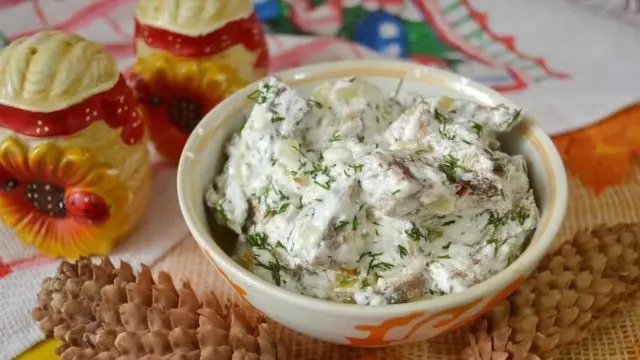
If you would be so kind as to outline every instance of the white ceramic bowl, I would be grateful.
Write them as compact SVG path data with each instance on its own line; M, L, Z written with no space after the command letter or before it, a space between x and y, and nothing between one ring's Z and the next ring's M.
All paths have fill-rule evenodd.
M178 170L178 191L181 210L191 232L199 245L221 274L246 301L279 323L307 335L327 341L355 346L381 346L428 339L462 325L481 315L509 295L536 266L552 244L563 220L567 203L567 179L561 160L550 138L530 119L525 120L515 129L500 140L506 152L523 154L527 159L531 182L541 211L541 220L529 246L519 258L501 273L463 292L411 303L372 307L324 301L293 293L263 280L242 267L222 251L209 227L203 198L205 190L212 179L223 167L223 149L226 142L243 124L243 116L250 112L253 103L246 98L258 85L252 84L227 99L210 112L197 127L187 142ZM404 78L403 92L468 98L489 105L504 104L515 107L513 103L495 91L452 73L409 63L388 61L355 61L319 64L291 70L278 74L283 81L307 96L319 84L345 77L356 76L367 79L391 95L400 78Z

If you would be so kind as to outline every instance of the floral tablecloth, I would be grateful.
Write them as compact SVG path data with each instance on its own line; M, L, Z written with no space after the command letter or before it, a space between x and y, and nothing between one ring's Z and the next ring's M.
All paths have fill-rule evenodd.
M640 220L640 107L632 105L640 98L640 28L635 1L611 0L606 7L593 6L594 1L528 0L254 0L258 14L272 34L268 37L273 71L309 63L334 60L397 57L458 72L502 91L532 113L551 134L563 156L570 175L570 206L560 239L568 237L577 230L597 224ZM45 28L73 31L102 44L118 59L122 70L128 69L135 60L131 43L134 0L0 0L0 44ZM153 268L168 270L178 278L188 277L200 291L210 286L224 295L231 295L186 233L178 212L171 186L175 186L175 171L158 162L156 185L163 214L151 213L141 234L116 253L128 260L152 263L169 251ZM55 265L12 242L12 236L0 227L0 319L0 359L12 358L38 339L38 333L27 312L33 302L38 282ZM283 330L282 335L294 353L294 359L455 359L463 344L458 332L429 342L377 351L352 350L323 343ZM640 306L624 318L597 333L582 346L566 352L566 359L638 359L640 355L640 311ZM52 344L47 342L21 358L42 359L51 358ZM8 296L8 289L23 288L16 296ZM162 222L171 224L170 231L157 225Z

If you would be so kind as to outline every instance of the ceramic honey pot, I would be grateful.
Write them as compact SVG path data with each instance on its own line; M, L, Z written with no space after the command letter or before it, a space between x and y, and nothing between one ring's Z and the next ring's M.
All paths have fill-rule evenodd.
M43 254L54 257L76 258L86 255L106 254L139 223L146 209L150 191L151 173L143 113L132 92L119 72L116 62L98 45L76 35L54 31L47 31L19 39L0 51L0 210L0 219L15 232L20 240L35 247Z
M133 70L132 83L136 94L148 111L150 120L149 125L150 137L158 152L173 163L177 164L184 145L190 133L209 110L226 97L245 85L266 75L268 62L268 55L265 37L251 0L185 0L170 2L163 0L140 0L137 5L135 37L137 60Z

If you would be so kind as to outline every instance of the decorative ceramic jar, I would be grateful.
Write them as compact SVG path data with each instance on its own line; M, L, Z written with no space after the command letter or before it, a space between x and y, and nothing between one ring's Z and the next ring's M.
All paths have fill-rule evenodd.
M226 97L245 85L266 75L268 62L266 40L260 23L255 14L251 0L185 0L170 2L162 0L140 0L136 10L136 28L135 32L137 59L133 73L133 84L136 94L147 109L150 120L149 127L151 139L159 153L175 164L190 133L209 110Z
M139 223L146 209L150 190L151 174L143 114L114 61L101 47L79 36L55 31L47 31L17 40L0 51L0 210L0 217L7 226L13 229L22 241L35 247L45 255L73 258L86 255L105 254Z

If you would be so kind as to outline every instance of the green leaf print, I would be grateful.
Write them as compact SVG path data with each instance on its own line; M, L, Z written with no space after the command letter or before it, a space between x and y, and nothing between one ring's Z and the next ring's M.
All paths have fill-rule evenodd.
M302 32L294 26L291 20L291 5L284 1L280 1L280 11L277 18L264 22L271 30L278 33L289 34L301 34Z
M404 21L404 27L407 33L409 49L409 52L444 59L450 54L455 53L455 50L442 43L435 32L430 26L423 22L416 22Z
M337 36L344 38L350 39L355 29L362 20L369 12L360 6L354 6L352 7L344 7L342 11L343 19L343 24L338 32Z
M312 6L313 7L325 4L328 1L326 0L310 0L310 2Z

